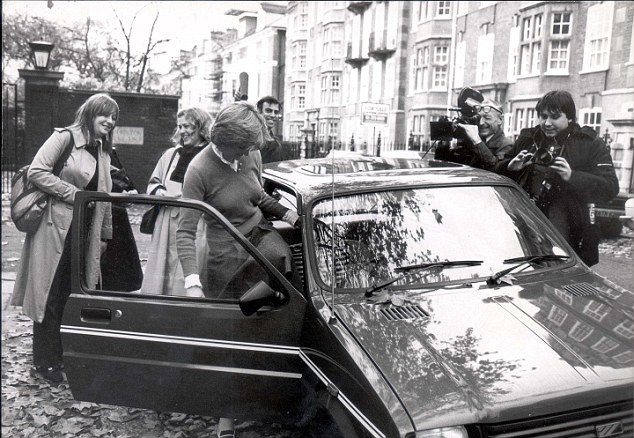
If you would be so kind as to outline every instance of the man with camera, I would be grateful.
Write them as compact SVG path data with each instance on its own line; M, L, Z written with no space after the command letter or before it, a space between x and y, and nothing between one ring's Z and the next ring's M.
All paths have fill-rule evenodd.
M601 201L608 201L618 194L619 186L609 149L592 128L578 125L576 119L576 108L573 98L567 91L557 90L546 93L535 105L540 122L539 126L522 130L507 158L499 163L496 170L514 179L526 190L537 205L572 246L583 261L590 266L598 263L598 252L599 234L591 216L592 204Z
M480 103L470 105L478 116L470 119L472 123L464 123L468 120L457 121L455 128L460 138L455 146L445 143L436 148L435 158L467 165L487 170L494 170L497 164L512 147L513 141L504 135L502 130L503 118L503 110L501 105L489 99L485 99Z

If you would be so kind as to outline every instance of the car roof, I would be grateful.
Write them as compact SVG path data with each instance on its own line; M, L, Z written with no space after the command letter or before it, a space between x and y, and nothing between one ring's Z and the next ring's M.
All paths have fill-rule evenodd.
M266 164L263 170L263 177L292 187L306 199L324 196L332 194L333 179L336 193L356 192L390 188L433 185L442 186L464 184L479 184L490 185L509 184L509 179L491 172L454 163L432 159L411 159L359 156L343 158L325 158L290 160ZM334 177L331 169L335 168Z

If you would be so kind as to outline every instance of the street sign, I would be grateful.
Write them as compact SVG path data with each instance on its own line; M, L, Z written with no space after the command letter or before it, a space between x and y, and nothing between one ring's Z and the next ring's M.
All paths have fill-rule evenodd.
M143 145L144 137L144 127L134 127L118 126L114 128L113 139L113 144L120 144Z
M366 103L362 103L362 124L373 124L388 125L388 116L390 108L388 104Z

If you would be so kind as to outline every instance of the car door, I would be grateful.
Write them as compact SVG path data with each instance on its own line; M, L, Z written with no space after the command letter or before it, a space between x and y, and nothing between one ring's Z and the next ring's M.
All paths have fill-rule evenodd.
M142 195L124 195L82 192L78 194L75 203L73 246L72 292L65 309L61 331L66 375L74 398L78 400L194 414L243 418L266 421L288 416L300 407L303 369L298 347L306 303L305 298L234 228L214 209L199 201L168 200ZM138 233L141 213L159 202L174 215L186 208L196 209L224 226L236 243L248 251L262 270L268 274L282 303L269 303L249 317L242 313L239 300L213 297L195 298L172 294L166 295L157 290L128 290L124 287L90 288L86 285L86 258L89 215L101 204L125 209L134 239L141 264L153 263L152 236ZM119 260L122 272L139 260ZM143 282L155 282L156 278L145 278ZM173 280L167 275L163 282Z

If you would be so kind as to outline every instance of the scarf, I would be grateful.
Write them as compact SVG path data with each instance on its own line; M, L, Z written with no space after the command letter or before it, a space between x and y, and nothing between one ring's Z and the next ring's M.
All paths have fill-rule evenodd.
M184 179L185 173L189 165L192 160L199 152L203 150L206 144L201 145L193 147L183 147L180 151L180 156L175 168L170 177L170 180L176 182L183 183Z

